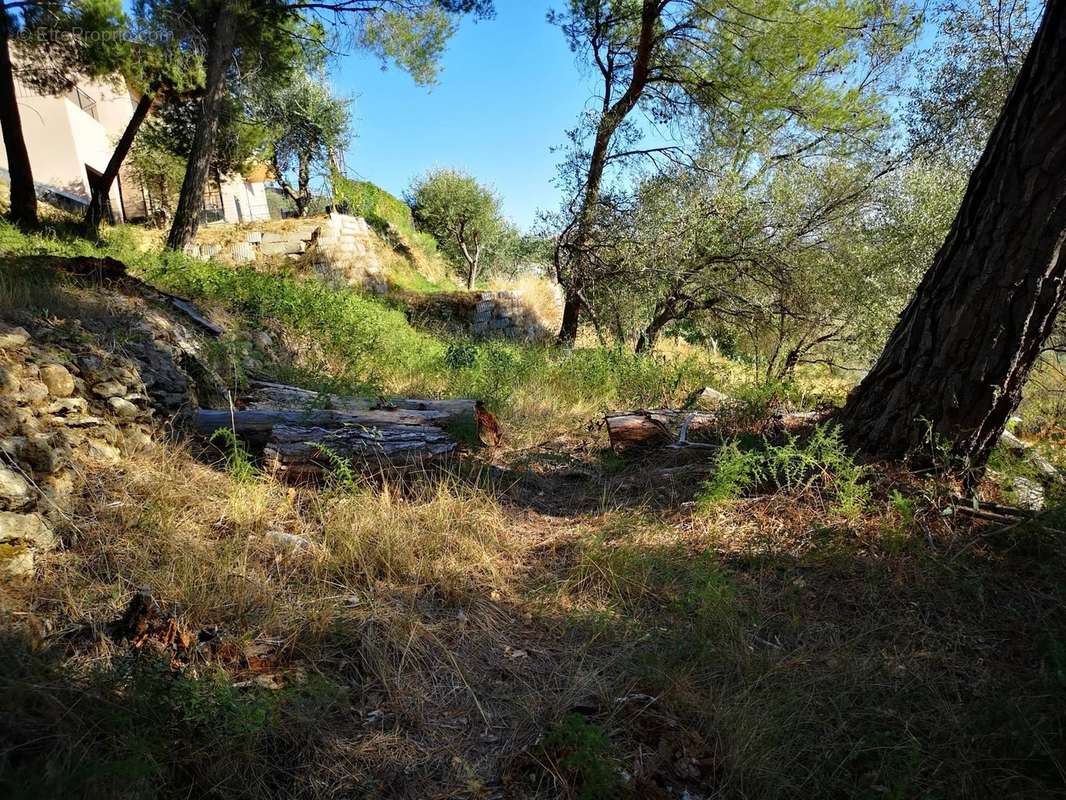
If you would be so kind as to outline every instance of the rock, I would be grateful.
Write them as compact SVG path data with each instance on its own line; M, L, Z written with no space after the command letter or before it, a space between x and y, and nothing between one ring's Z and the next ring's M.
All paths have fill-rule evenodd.
M698 408L706 410L714 410L733 402L732 398L725 394L710 387L704 387L695 391L688 397L683 405L685 409Z
M27 442L26 436L16 436L8 436L0 439L0 453L12 460L18 460Z
M55 401L44 409L46 413L64 417L71 415L84 414L87 408L86 401L80 397L66 397Z
M134 419L139 415L140 411L136 405L121 397L114 396L108 399L108 404L116 415L125 419Z
M1013 482L1013 488L1016 495L1019 507L1032 511L1042 511L1045 504L1045 493L1042 485L1024 477L1016 477Z
M83 378L87 380L97 380L101 374L104 367L104 362L99 356L91 354L85 354L77 357L76 361Z
M149 434L139 427L132 427L127 429L123 433L123 437L126 451L133 453L142 452L150 449L154 446L154 442Z
M20 381L20 391L17 397L24 405L38 405L48 398L49 394L48 387L41 381L33 378Z
M268 350L272 348L274 344L273 339L267 331L257 331L253 337L253 341L258 348L262 350Z
M44 434L35 434L28 437L26 443L21 449L20 460L28 465L34 472L48 474L56 472L62 465L65 453L61 449L57 449L55 440Z
M32 498L32 491L30 486L19 473L0 462L0 509L15 510L22 508L29 504Z
M40 379L46 386L51 395L58 398L65 398L70 396L75 388L74 378L64 366L56 364L48 364L40 367Z
M20 543L0 544L0 577L9 578L26 578L33 576L35 568L35 558L32 548Z
M103 398L120 397L127 394L127 387L123 384L115 380L109 380L95 384L92 389L93 393Z
M28 333L24 328L16 327L0 326L0 349L14 349L22 346L26 344L30 337Z
M108 464L117 464L121 459L121 453L117 448L101 439L92 438L88 440L87 454L91 459Z
M56 474L48 476L41 482L41 488L52 504L64 511L69 512L71 508L71 499L74 489L74 481L72 471L64 470Z
M0 395L13 395L19 392L20 388L20 383L18 377L11 368L0 367Z
M51 550L57 546L58 541L51 529L39 513L0 512L0 543L24 542L40 550Z
M1024 442L1008 430L1005 429L1000 439L1000 444L1009 450L1015 453L1024 453L1031 446Z
M273 545L276 549L284 551L290 554L309 554L316 550L314 543L304 537L281 531L273 530L266 533L265 539Z

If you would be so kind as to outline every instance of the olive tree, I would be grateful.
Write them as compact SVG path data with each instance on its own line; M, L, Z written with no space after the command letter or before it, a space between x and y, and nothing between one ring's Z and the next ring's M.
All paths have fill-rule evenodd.
M490 189L480 184L471 176L459 171L450 169L437 169L416 180L410 189L407 198L419 227L434 236L445 254L462 265L467 289L472 290L486 259L493 259L509 241L507 224L501 214L499 197Z
M266 129L274 177L282 191L293 203L298 217L305 216L314 199L311 185L314 169L324 170L332 154L345 145L350 129L349 101L334 95L322 75L300 74L292 81L266 91L258 100L257 119Z

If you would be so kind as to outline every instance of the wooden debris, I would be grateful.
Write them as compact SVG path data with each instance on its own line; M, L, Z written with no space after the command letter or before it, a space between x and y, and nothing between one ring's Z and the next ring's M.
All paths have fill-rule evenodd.
M619 452L641 447L694 446L700 443L692 441L692 437L716 428L719 422L719 416L711 413L666 409L654 409L607 415L605 421L612 449Z
M477 401L475 405L475 417L479 439L485 445L489 447L497 447L502 443L503 435L497 420L485 407L481 401Z
M196 638L171 614L164 613L153 595L151 588L146 586L139 589L131 599L121 618L112 624L111 636L114 640L128 642L133 649L139 650L149 644L157 649L183 652L191 648Z
M338 458L372 464L405 464L450 455L459 448L452 432L463 429L498 442L501 435L498 424L483 408L479 414L474 400L424 400L403 398L392 401L357 397L329 395L278 383L256 382L234 409L198 409L188 415L188 425L195 434L207 438L220 429L229 429L254 450L262 453L266 467L296 479L321 476L335 466ZM492 419L491 431L484 420Z
M457 442L443 430L425 425L378 424L371 427L346 427L333 429L281 426L274 427L269 443L264 448L265 463L270 469L287 473L290 477L313 477L327 472L335 458L394 464L401 464L451 454L457 449Z

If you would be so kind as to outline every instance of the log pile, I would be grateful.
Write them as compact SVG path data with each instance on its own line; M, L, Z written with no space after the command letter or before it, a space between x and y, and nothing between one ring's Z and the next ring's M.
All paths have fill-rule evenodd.
M403 465L454 454L460 444L453 433L464 430L474 434L477 430L475 401L402 399L391 401L345 396L330 396L282 384L259 382L253 384L234 409L199 409L193 412L188 423L192 432L208 440L219 429L229 429L254 452L262 454L265 468L295 478L313 478L326 473L337 458L373 464Z

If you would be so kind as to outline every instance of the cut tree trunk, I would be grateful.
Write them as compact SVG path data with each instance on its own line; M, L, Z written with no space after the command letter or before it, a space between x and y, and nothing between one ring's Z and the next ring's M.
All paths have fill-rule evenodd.
M208 438L219 429L228 429L256 452L262 452L266 466L294 478L321 476L329 471L338 458L374 465L396 465L422 461L452 454L459 444L451 432L457 430L477 431L475 402L468 400L431 400L401 399L388 404L357 397L335 397L280 384L262 382L255 385L243 401L253 407L241 409L201 409L190 413L188 427L197 435Z
M237 0L222 0L209 48L206 67L206 87L176 211L167 241L167 248L181 252L195 237L203 208L204 193L212 161L225 87L225 73L234 51L237 17L235 6Z
M138 102L133 114L121 136L99 182L94 184L92 195L83 223L83 230L88 237L98 237L100 226L103 220L105 211L109 203L109 193L125 159L140 128L150 111L154 101L154 94L145 91Z
M698 443L691 440L718 428L721 421L720 416L712 413L664 409L653 409L614 414L604 417L612 449L619 453L632 449L671 446L691 446Z
M4 4L0 4L0 130L3 134L10 178L10 204L9 217L19 227L34 227L38 224L36 192L29 158L22 127L14 80L14 72L10 56L9 35L9 17Z
M1003 111L971 179L951 231L894 330L876 365L850 397L841 417L850 442L869 453L892 458L934 450L939 441L948 441L959 467L979 473L1021 397L1022 389L1063 301L1066 260L1061 256L1066 232L1066 40L1066 2L1051 2Z
M373 429L390 426L427 427L443 430L447 425L449 417L446 413L426 410L385 409L346 412L316 409L298 410L253 410L197 409L191 416L192 430L203 436L209 436L222 427L232 429L238 437L256 445L263 445L271 439L276 427L335 429L348 427ZM473 415L469 420L473 426Z
M347 427L334 429L281 426L274 427L270 440L264 448L264 461L268 469L286 473L290 478L315 477L328 473L335 458L365 462L395 465L414 463L451 454L457 449L457 442L440 428L424 425L378 424L372 427Z

